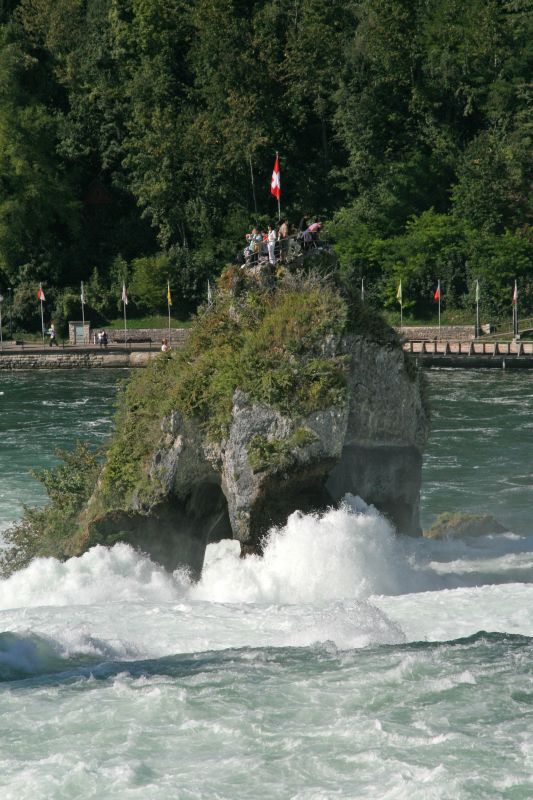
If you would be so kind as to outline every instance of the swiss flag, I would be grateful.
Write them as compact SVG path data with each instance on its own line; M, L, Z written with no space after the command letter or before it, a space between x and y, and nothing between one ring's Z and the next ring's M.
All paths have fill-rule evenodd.
M279 157L277 154L273 170L271 182L271 193L279 202L281 194L280 177L279 161Z
M37 294L37 299L44 302L45 300L45 296L40 283L39 288Z
M441 299L440 280L439 282L436 290L434 293L434 301L438 301Z

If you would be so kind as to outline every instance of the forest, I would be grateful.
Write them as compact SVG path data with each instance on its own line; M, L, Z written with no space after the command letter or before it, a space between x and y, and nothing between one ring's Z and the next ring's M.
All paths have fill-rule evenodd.
M90 317L109 320L119 315L122 281L129 285L130 315L165 311L168 278L177 315L190 313L205 296L206 286L238 252L251 225L277 221L277 202L268 192L276 150L280 153L283 216L297 222L304 212L322 217L344 280L353 287L365 280L365 300L376 308L395 309L398 281L402 280L405 312L421 319L434 313L433 293L440 278L445 308L472 311L477 280L485 316L508 317L516 279L521 315L533 315L532 141L533 3L525 0L280 0L0 0L0 290L11 289L13 323L20 331L40 328L37 287L42 281L49 314L60 324L79 317L80 281L85 282Z

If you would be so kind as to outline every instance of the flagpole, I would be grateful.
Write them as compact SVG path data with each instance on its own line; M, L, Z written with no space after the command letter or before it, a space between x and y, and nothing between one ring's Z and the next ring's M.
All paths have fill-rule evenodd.
M277 199L278 205L278 223L281 219L280 200L280 192L278 189L278 195ZM279 163L278 158L279 160L279 153L280 152L276 151L276 159L279 165ZM279 176L279 171L278 174Z
M41 319L42 331L42 338L43 348L44 346L44 335L45 337L44 328L44 315L43 310L42 289L42 283L40 283L41 296L40 299Z
M361 301L364 303L365 292L364 287L364 277L362 277L361 280Z
M125 283L123 283L123 297L124 323L124 335L125 347L127 344L127 314L126 309L127 303L126 294Z
M515 327L515 314L516 302L514 293L513 292L512 307L512 329L513 335L514 337Z
M251 154L249 154L249 162L251 178L251 182L253 198L255 215L257 216L257 204L256 200L255 187L253 170L252 163Z
M168 319L168 343L170 347L171 341L171 305L170 296L171 298L170 291L169 281L167 278L167 297Z
M514 311L514 336L517 337L518 335L518 303L517 286L517 282L515 279L514 290L514 307L513 305Z
M85 326L84 305L85 300L84 297L84 291L83 280L81 283L81 300L82 320L83 340L83 344L85 344Z
M479 306L479 279L476 282L476 338L480 338L480 329Z
M438 309L438 319L439 337L439 341L441 337L441 297L440 282L440 278L438 281L438 304L439 302Z

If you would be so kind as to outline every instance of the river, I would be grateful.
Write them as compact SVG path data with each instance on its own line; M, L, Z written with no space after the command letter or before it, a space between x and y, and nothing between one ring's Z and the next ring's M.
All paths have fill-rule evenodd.
M490 511L510 529L504 534L457 542L401 539L378 513L357 513L352 500L320 517L294 514L283 530L273 533L263 559L239 560L236 545L227 541L209 547L202 581L192 586L184 574L170 575L124 545L96 549L64 563L43 559L0 583L0 631L1 797L7 800L46 798L193 798L394 799L531 798L533 794L533 501L533 372L436 371L429 374L434 423L423 472L422 517L425 526L441 511ZM19 373L3 377L0 389L0 527L18 517L23 503L44 502L39 486L27 474L28 467L48 467L54 460L53 450L82 438L98 444L109 434L115 384L123 372Z

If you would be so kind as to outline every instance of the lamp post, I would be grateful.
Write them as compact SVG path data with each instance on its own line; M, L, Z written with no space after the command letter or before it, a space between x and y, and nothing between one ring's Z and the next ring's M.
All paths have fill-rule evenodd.
M8 287L9 299L9 336L11 340L12 338L12 310L13 306L12 287Z

